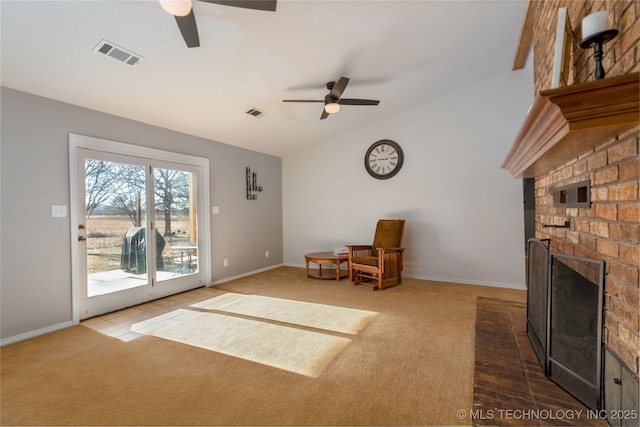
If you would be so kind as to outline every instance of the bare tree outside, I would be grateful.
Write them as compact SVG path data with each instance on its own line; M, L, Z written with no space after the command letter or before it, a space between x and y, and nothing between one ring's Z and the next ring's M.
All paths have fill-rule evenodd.
M111 163L114 175L114 181L119 183L113 190L112 197L110 201L111 206L131 220L133 226L138 227L142 226L141 218L143 213L146 209L145 184L145 168L141 166L135 165L115 163Z
M164 236L173 235L172 224L172 215L177 214L188 214L189 208L189 187L190 181L189 173L182 171L167 169L154 169L155 181L154 189L156 197L156 212L161 214L164 218Z
M132 227L144 227L148 205L146 185L149 178L147 167L138 165L88 159L85 163L85 190L88 261L89 273L121 269L120 262L124 237ZM177 245L186 245L195 243L195 218L192 214L191 185L191 172L156 167L153 171L154 212L152 221L157 224L155 229L167 238L167 245L162 244L162 249L158 248L168 269L173 268L171 247Z
M130 220L133 226L140 226L140 214L146 210L145 183L145 168L136 165L124 164L94 160L88 160L85 165L86 177L86 213L89 218L98 207L126 216ZM154 190L157 202L155 208L157 213L161 213L164 219L164 234L169 235L173 232L171 223L173 214L187 214L189 209L189 196L190 174L183 171L167 169L154 169L154 176L155 183Z
M86 216L89 217L97 207L104 204L111 197L112 191L113 173L109 163L102 161L92 160L85 163L86 210Z

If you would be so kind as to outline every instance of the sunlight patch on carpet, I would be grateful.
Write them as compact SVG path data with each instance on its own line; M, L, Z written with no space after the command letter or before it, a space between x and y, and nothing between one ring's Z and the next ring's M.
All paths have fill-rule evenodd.
M282 322L336 332L355 335L361 332L373 319L378 313L369 311L285 299L253 295L245 295L228 293L191 305L191 307L237 314Z
M350 339L327 334L220 314L179 309L133 325L132 331L142 334L150 335L214 351L311 377L317 377L349 343Z

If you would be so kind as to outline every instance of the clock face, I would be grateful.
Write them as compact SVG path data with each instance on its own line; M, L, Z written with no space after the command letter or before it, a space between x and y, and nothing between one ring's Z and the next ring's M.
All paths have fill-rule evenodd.
M379 179L387 179L396 175L402 167L404 157L402 150L398 144L390 140L380 140L372 145L368 150L364 159L365 167L368 173L373 177Z

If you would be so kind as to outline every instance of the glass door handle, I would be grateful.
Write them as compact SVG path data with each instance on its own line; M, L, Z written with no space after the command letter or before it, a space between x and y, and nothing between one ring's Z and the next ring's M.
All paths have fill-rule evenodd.
M78 241L85 241L87 240L85 236L78 236Z

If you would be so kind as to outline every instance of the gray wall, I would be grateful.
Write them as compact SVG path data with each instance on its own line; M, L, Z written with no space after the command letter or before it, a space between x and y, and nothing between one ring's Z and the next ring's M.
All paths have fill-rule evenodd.
M70 218L51 218L51 205L70 205L68 134L72 133L207 158L210 162L210 205L220 206L220 214L211 216L211 206L205 210L211 217L212 274L211 281L215 283L229 278L283 263L282 194L281 158L271 156L179 133L2 87L0 92L1 104L1 202L0 303L1 319L0 338L4 339L70 322L72 318ZM263 190L254 201L246 201L245 174L246 165L256 172ZM229 258L229 267L223 267L223 258ZM265 259L265 250L270 250L270 257Z

